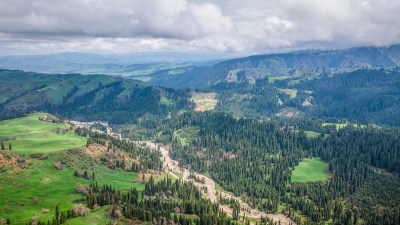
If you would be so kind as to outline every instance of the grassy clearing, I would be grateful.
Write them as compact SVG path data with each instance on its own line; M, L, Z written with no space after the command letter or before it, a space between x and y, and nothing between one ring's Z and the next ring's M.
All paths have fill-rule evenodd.
M183 174L181 173L176 172L172 171L171 172L176 175L179 179L182 179L183 178Z
M312 104L307 100L306 100L301 104L304 106L312 106Z
M320 136L321 134L317 132L311 131L304 131L304 133L305 133L307 137L312 138L314 138ZM300 130L296 130L293 132L297 133L301 131Z
M46 115L45 113L36 113L28 115L30 116L15 119L2 121L0 123L0 137L4 138L7 137L11 138L15 136L15 140L11 140L12 146L12 152L17 153L25 153L29 154L38 152L43 153L50 153L65 149L78 147L86 144L87 138L76 135L72 131L68 131L66 134L62 135L62 129L67 129L71 125L65 124L52 123L39 120L39 117ZM58 128L61 130L59 135L56 133ZM8 146L8 141L5 141L5 145Z
M344 124L332 123L323 123L322 126L325 127L323 126L328 126L332 125L336 126L337 131L338 130L342 128L347 126L349 124L343 123Z
M300 162L298 166L296 166L294 171L292 172L291 181L294 182L303 182L301 183L310 182L323 181L327 179L329 176L327 172L328 168L328 164L324 162L317 158L310 159L306 158L301 162Z
M29 219L37 215L41 221L53 219L55 206L60 203L60 210L64 211L71 208L75 204L71 201L84 197L82 194L76 192L76 185L80 183L85 185L89 185L90 181L83 178L79 178L74 176L75 169L69 167L64 165L62 170L58 170L54 169L53 163L64 156L64 152L59 152L51 155L47 160L40 160L32 159L29 168L17 175L8 173L9 171L0 174L0 203L0 217L9 217L14 224L25 224L29 222ZM131 182L137 180L136 174L123 171L114 170L95 164L88 173L95 171L95 178L99 185L110 184L117 189L126 190L132 188L136 188L140 191L144 191L144 185ZM40 213L43 208L50 209L50 214L42 214Z
M160 101L160 103L165 105L169 106L173 104L173 100L171 99L165 98L167 97L162 97Z
M338 124L340 123L323 123L322 126L325 127L323 126L335 125L337 130L337 131L342 128L347 126L349 124L344 123ZM357 124L354 124L352 125L356 128L360 127L361 128L365 128L366 126L367 125L362 125L358 126Z
M137 181L136 173L114 170L108 168L97 164L93 159L82 151L84 155L79 155L73 154L68 151L57 151L61 149L70 148L81 146L86 144L86 138L79 137L70 131L64 135L56 134L57 127L64 129L69 127L69 125L52 123L38 120L39 116L46 115L40 113L32 114L27 117L3 121L0 124L1 128L0 131L2 137L16 136L16 140L12 142L13 144L13 150L9 151L2 151L2 154L17 153L32 153L36 152L47 153L47 159L41 160L30 158L28 154L22 157L23 161L17 161L12 166L5 160L1 161L2 164L6 163L5 171L0 173L0 218L10 218L13 224L25 224L29 223L30 218L37 216L39 220L44 221L51 220L54 215L55 206L60 203L60 210L65 211L72 208L74 204L76 204L72 202L85 196L77 192L76 187L77 184L89 185L91 181L74 176L75 168L82 172L86 169L90 173L95 172L95 180L100 186L104 184L112 185L113 187L122 191L135 188L139 191L144 191L144 186ZM62 170L56 170L53 165L62 159L68 159L70 166L64 164ZM94 213L94 218L100 218L100 210ZM51 211L47 214L41 213L42 209L48 209ZM24 170L16 165L27 166ZM80 224L88 224L84 222Z
M97 210L98 211L91 210L90 214L89 214L86 216L77 217L69 220L67 220L66 224L82 225L93 224L106 224L107 222L111 222L113 223L117 221L112 219L106 215L106 210L108 207L109 206L104 206Z
M191 99L196 105L195 111L203 111L210 110L214 109L217 103L217 94L212 92L210 93L192 92L192 97Z
M174 131L173 134L174 137L179 139L181 143L182 146L184 146L188 143L186 143L186 138L181 137L179 133L176 131Z
M311 131L304 131L307 137L313 138L317 137L321 135L322 134L317 132Z
M298 90L292 89L282 89L278 88L277 90L282 92L290 96L290 98L295 98L297 95Z

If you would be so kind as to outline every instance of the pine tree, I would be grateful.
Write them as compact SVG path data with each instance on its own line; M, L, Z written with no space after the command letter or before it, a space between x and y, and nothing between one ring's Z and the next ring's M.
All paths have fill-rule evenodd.
M56 205L55 216L56 220L58 220L60 215L59 209L59 205Z
M60 223L61 224L63 224L67 219L65 212L61 212Z

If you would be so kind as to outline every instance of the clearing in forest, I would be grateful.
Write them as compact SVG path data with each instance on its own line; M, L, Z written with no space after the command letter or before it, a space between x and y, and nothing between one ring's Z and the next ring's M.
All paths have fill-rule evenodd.
M196 105L195 111L203 111L210 110L214 109L218 101L217 98L217 94L212 92L208 93L196 92L192 92L192 97L191 99Z
M285 89L277 88L277 90L286 94L290 96L290 98L295 98L297 95L298 90L292 89Z
M327 126L333 125L336 126L337 131L342 128L347 126L349 124L345 123L324 123L323 122L322 127ZM361 128L365 128L367 126L365 125L360 125L360 129ZM357 124L353 124L353 125L355 128L359 127Z
M306 158L301 162L300 162L298 166L296 166L294 171L292 172L291 181L294 182L303 182L301 183L310 182L323 181L327 179L329 177L328 172L328 165L327 163L320 160L320 159L316 158L308 159L310 158Z
M0 123L0 136L4 144L8 149L10 141L12 146L12 152L17 153L49 153L61 150L83 146L87 143L87 138L76 135L72 130L69 130L70 126L69 124L59 123L53 123L39 120L39 117L45 116L47 113L34 113L24 117L2 121Z

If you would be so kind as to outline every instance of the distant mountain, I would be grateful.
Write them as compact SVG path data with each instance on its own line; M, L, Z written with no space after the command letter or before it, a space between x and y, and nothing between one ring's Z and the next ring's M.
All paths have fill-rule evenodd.
M182 90L177 90L151 86L144 82L135 80L103 75L95 75L87 76L79 74L66 74L60 75L35 73L13 70L6 70L0 69L0 109L0 115L6 116L33 111L44 111L63 116L69 119L85 121L90 120L105 120L115 124L126 123L136 123L140 117L149 116L160 118L166 117L171 113L176 113L183 109L192 109L193 104L190 99L190 91L186 89Z
M306 51L277 54L248 56L250 57L232 59L218 63L207 71L207 77L214 77L208 83L202 85L213 85L217 83L242 81L267 77L291 76L302 75L319 75L324 72L341 71L349 71L345 69L355 69L377 67L395 67L400 65L400 45L394 45L387 47L361 47L342 50L316 51Z

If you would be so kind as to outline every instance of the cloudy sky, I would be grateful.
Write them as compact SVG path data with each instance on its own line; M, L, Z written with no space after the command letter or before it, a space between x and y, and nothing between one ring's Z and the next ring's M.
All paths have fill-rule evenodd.
M368 45L386 45L400 43L400 0L212 0L208 1L192 0L21 0L0 0L0 55L13 54L38 54L64 52L123 53L150 51L173 51L239 54L265 53L314 48L343 48Z

